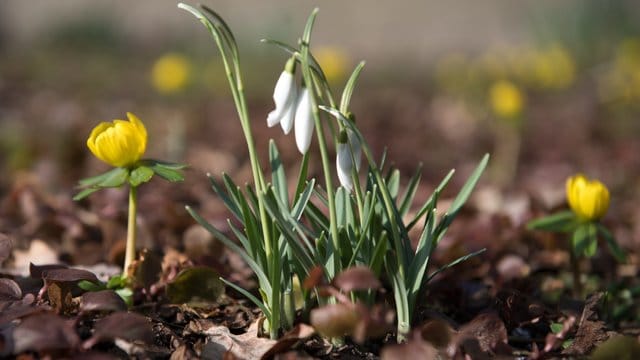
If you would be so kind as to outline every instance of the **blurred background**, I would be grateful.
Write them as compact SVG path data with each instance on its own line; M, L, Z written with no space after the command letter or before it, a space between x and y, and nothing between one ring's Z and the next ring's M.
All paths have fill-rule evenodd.
M640 6L632 1L567 0L489 1L378 1L374 4L364 0L314 2L293 0L276 1L205 1L225 18L237 37L258 148L266 150L268 138L275 138L291 169L297 169L298 156L292 136L285 137L277 127L267 129L265 119L272 106L271 93L287 57L281 50L259 41L267 37L295 44L313 7L321 7L312 38L312 51L323 67L337 95L354 67L361 59L367 62L351 104L359 125L378 156L388 147L388 158L408 176L422 162L426 194L450 169L457 168L461 173L451 187L454 192L486 151L492 153L492 162L477 196L478 207L501 212L507 205L527 210L537 203L547 210L562 203L565 177L580 171L605 182L613 192L611 218L628 225L620 230L630 247L640 215L631 200L638 199L640 80ZM219 55L209 34L192 16L176 7L177 2L152 0L87 2L79 0L7 0L0 2L0 186L5 211L22 211L21 215L1 223L0 233L30 217L28 201L21 197L26 187L37 193L53 194L67 207L78 179L106 170L86 149L85 140L96 123L124 117L129 110L145 121L150 133L148 156L190 163L186 186L178 184L148 190L147 207L154 207L153 193L177 200L170 214L181 214L184 202L195 202L216 215L204 174L230 173L240 182L250 179L247 154ZM522 210L509 215L520 225L529 213ZM33 237L34 229L21 229L23 238ZM511 194L524 202L504 202Z

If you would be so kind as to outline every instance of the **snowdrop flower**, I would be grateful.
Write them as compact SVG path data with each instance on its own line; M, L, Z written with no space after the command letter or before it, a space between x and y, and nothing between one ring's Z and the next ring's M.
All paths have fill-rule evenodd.
M350 130L348 129L341 132L338 138L337 146L336 167L339 180L341 185L350 192L353 190L353 184L351 174L353 167L355 164L356 172L359 171L362 150L361 149L361 144L357 136Z
M294 124L295 128L295 138L298 149L303 155L307 152L310 146L315 125L312 115L311 102L311 95L308 89L303 86L296 108Z
M297 92L295 79L294 75L296 62L294 56L287 61L284 69L277 82L274 89L273 98L275 105L275 109L268 114L267 121L267 126L272 127L279 123L280 123L285 134L288 134L292 129L296 105Z

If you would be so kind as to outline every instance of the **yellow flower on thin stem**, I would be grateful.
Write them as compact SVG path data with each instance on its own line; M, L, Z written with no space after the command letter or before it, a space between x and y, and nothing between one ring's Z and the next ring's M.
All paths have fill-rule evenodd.
M146 149L147 139L147 132L143 123L133 113L126 113L129 121L121 120L115 120L112 122L102 122L93 129L87 141L87 145L90 150L97 158L114 167L130 167L139 161Z
M572 211L583 221L594 221L598 220L604 216L608 210L610 199L609 191L604 184L597 180L590 180L582 174L578 174L568 178L566 184L567 200Z
M133 113L126 113L129 121L121 120L115 120L111 123L107 122L102 122L93 129L87 141L87 146L94 155L101 160L115 167L119 167L130 168L136 165L146 150L147 138L147 132L143 123ZM137 203L136 194L137 186L131 185L129 193L129 204L127 238L125 252L124 275L128 277L128 269L135 259L136 243L136 225Z

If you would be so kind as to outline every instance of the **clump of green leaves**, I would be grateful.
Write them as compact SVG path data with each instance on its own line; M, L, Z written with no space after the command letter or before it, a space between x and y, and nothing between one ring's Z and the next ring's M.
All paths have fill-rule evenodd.
M311 34L318 10L314 10L309 17L297 47L273 40L264 40L286 52L289 60L274 92L276 110L269 115L268 122L271 127L280 121L286 133L291 127L285 111L295 111L296 142L302 154L293 193L289 194L289 182L281 156L274 141L269 144L269 170L265 172L258 159L243 89L239 54L233 34L221 16L206 6L194 7L180 3L179 7L195 15L211 33L221 54L248 148L254 184L239 186L226 173L219 179L209 175L212 187L225 204L233 218L226 223L235 240L209 223L192 208L186 207L194 218L228 247L239 254L256 274L259 286L259 297L225 280L228 285L242 293L260 307L266 319L265 328L275 339L281 330L292 327L295 311L300 310L306 315L315 306L336 302L335 295L328 298L317 295L317 289L296 289L296 281L310 278L318 268L329 283L347 268L362 267L369 269L373 276L386 279L392 284L398 321L397 328L399 341L408 333L425 284L436 274L481 252L466 255L431 273L427 273L430 258L449 226L472 192L488 162L488 155L484 156L446 212L438 214L437 205L441 192L453 176L453 171L447 174L428 200L415 205L415 197L421 178L421 167L413 175L405 189L401 191L401 176L398 170L388 166L384 155L378 160L355 124L355 118L349 106L356 82L364 66L363 62L356 66L343 89L340 101L336 101L322 69L311 52ZM317 137L324 182L308 177L310 130ZM366 291L352 294L354 302L372 303L374 294ZM416 226L422 226L416 251L412 247L409 231ZM336 154L336 168L331 167L329 155L332 144ZM366 158L367 171L360 175L360 154ZM299 69L302 90L298 91L295 69ZM301 293L301 309L295 306L295 293ZM292 94L300 94L296 101L291 101ZM335 186L335 177L339 178L340 186ZM416 209L415 215L409 216L410 211Z

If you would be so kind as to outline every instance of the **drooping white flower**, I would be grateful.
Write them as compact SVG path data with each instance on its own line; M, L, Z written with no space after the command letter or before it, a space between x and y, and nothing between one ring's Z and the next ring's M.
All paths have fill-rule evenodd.
M297 92L295 78L294 74L295 70L295 60L292 56L288 61L276 84L274 89L273 98L275 105L275 109L268 114L267 119L267 126L272 127L279 123L280 123L286 135L291 130L293 119L294 110L296 106Z
M311 95L309 91L306 87L303 87L296 108L294 124L295 132L295 138L298 149L303 155L307 152L310 146L315 126L314 120L312 115L311 100Z
M337 174L341 185L350 192L353 190L353 184L351 174L352 170L355 164L356 172L359 171L362 151L360 142L357 136L349 129L341 133L338 139L337 146L336 164Z

